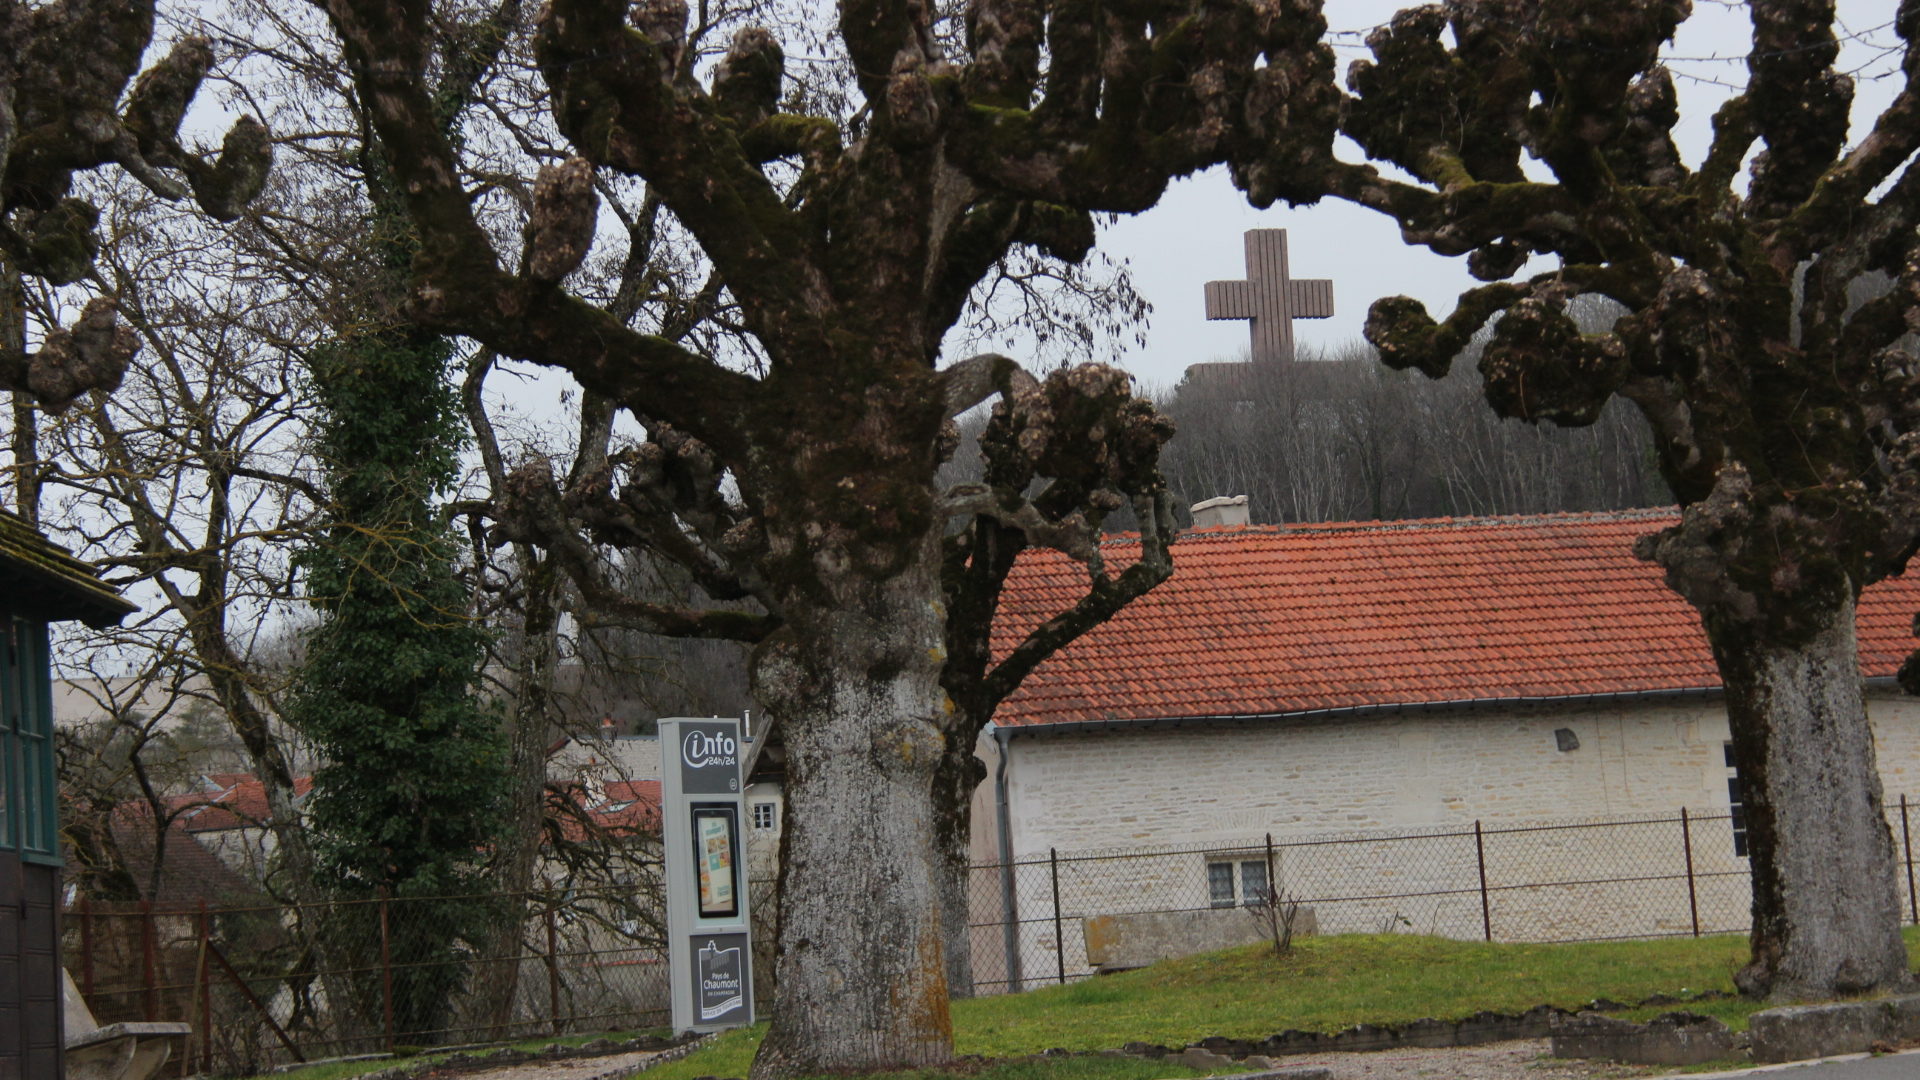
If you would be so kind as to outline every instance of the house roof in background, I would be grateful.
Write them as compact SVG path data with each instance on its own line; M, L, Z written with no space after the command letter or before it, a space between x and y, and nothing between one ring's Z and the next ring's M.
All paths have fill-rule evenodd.
M96 628L115 625L137 608L104 583L93 565L73 557L69 550L49 540L22 517L0 510L0 585L11 604L23 604L41 618L53 621L76 619Z
M249 773L213 773L202 778L206 790L170 797L166 800L169 808L179 813L177 820L182 828L193 833L259 827L268 823L270 815L264 784ZM294 779L295 800L304 799L312 788L312 777L303 776Z
M1040 665L998 711L996 723L1009 726L1281 715L1343 709L1708 689L1720 685L1696 612L1666 586L1660 568L1632 556L1632 540L1674 523L1674 510L1659 510L1488 518L1238 527L1189 531L1175 544L1173 577ZM1085 569L1050 550L1025 554L1007 584L993 640L1002 656L1032 627L1069 606L1085 591ZM1883 582L1868 590L1859 609L1862 674L1890 676L1917 643L1909 630L1920 607L1920 577ZM1103 545L1110 573L1138 558L1137 537Z
M617 839L659 834L661 827L661 785L658 779L609 781L603 784L585 784L577 782L548 782L549 817L557 823L565 840L577 842L587 836L587 823ZM586 821L578 816L583 811Z

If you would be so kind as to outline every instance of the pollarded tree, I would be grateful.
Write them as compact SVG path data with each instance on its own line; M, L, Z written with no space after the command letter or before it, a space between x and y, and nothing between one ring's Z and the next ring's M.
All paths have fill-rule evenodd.
M1670 137L1678 116L1674 86L1657 53L1689 11L1687 0L1459 0L1403 12L1368 39L1375 60L1353 65L1343 127L1372 157L1408 171L1415 182L1392 181L1369 166L1330 165L1327 186L1340 196L1396 217L1406 239L1447 255L1466 254L1480 285L1437 325L1416 301L1391 297L1372 306L1366 332L1389 364L1442 374L1471 334L1497 316L1481 365L1487 399L1503 415L1576 426L1592 423L1614 394L1632 401L1652 428L1661 472L1683 508L1681 522L1636 547L1699 612L1723 680L1746 803L1753 876L1752 961L1737 978L1744 990L1781 999L1865 991L1907 980L1891 849L1853 639L1855 602L1863 587L1904 569L1920 533L1920 362L1903 340L1920 322L1920 163L1920 86L1904 85L1889 109L1846 150L1853 81L1832 67L1838 53L1832 0L1753 0L1748 86L1717 111L1710 153L1691 168ZM1628 309L1602 333L1581 334L1566 306L1579 293L1602 293ZM1908 81L1919 65L1920 6L1908 0L1895 21ZM1891 293L1857 304L1849 289L1874 270L1898 279ZM1558 270L1509 282L1531 252L1559 257ZM1548 179L1529 178L1522 155L1544 165ZM1737 179L1756 142L1743 193Z
M45 4L0 0L0 384L58 409L89 389L115 387L139 343L130 329L119 325L111 298L97 297L73 326L49 331L37 350L29 351L16 303L17 273L64 285L86 275L97 249L97 207L72 193L75 175L114 163L155 194L171 201L192 196L206 214L229 221L260 191L272 156L268 131L259 121L243 116L231 129L217 158L183 147L177 129L215 57L209 42L201 37L183 37L160 62L141 74L140 66L154 32L154 0L61 0ZM16 409L16 424L27 424L31 415Z
M336 0L327 6L421 235L411 312L430 327L474 336L503 354L564 368L644 421L651 439L563 492L541 469L517 472L496 538L545 540L565 508L681 564L709 595L735 606L710 612L630 606L661 630L752 641L755 694L784 725L789 778L778 974L781 1006L755 1065L755 1076L942 1061L952 1054L936 857L945 790L984 715L978 709L1048 652L1166 574L1171 512L1153 462L1168 429L1110 367L1076 367L1039 382L1005 356L980 356L938 369L940 344L978 280L1019 244L1077 260L1093 245L1092 213L1150 207L1172 177L1237 155L1236 146L1330 146L1334 95L1317 3L1152 2L1123 6L981 0L969 10L966 56L943 56L925 3L885 0L844 5L838 23L862 106L847 118L782 111L783 50L766 31L745 29L704 86L674 62L685 38L686 6L673 0L555 0L541 16L536 45L554 121L579 156L546 172L536 188L521 253L505 260L476 215L427 88L428 5L418 0ZM594 171L641 177L701 246L765 359L761 372L746 374L656 336L639 335L561 287L594 240ZM1069 550L1089 565L1089 591L1004 658L984 647L993 598L1017 548L1036 542ZM989 483L942 492L933 473L954 442L953 416L1000 395ZM1094 539L1105 513L1130 503L1147 531L1147 558L1119 573L1103 565ZM1248 155L1247 173L1282 196L1312 194L1289 177L1286 154ZM971 700L949 697L950 665L970 671Z

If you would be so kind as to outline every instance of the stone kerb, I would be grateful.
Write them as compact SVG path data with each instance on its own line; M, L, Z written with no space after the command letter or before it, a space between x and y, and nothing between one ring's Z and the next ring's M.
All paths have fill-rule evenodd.
M1556 1017L1552 1023L1551 1052L1555 1058L1597 1059L1640 1065L1694 1065L1730 1056L1734 1048L1734 1037L1727 1025L1717 1019L1687 1012L1668 1013L1647 1023L1637 1023L1584 1011L1572 1017Z
M1861 1001L1779 1007L1754 1013L1748 1020L1752 1055L1756 1062L1774 1063L1865 1052L1874 1049L1876 1044L1899 1044L1920 1040L1920 994Z

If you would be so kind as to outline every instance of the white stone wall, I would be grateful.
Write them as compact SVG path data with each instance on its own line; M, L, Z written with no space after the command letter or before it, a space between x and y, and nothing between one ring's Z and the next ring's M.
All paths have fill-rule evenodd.
M1736 858L1727 810L1726 719L1717 697L1394 715L1014 738L1010 754L1008 803L1016 870L1023 977L1058 976L1052 910L1057 868L1068 976L1086 971L1077 920L1083 915L1206 907L1206 863L1266 858L1266 836L1274 839L1274 878L1284 892L1312 900L1323 932L1398 930L1478 939L1490 921L1496 941L1692 933L1696 909L1702 931L1745 929L1748 898L1744 858ZM1920 702L1880 692L1869 700L1897 845L1899 795L1908 794L1920 818ZM991 770L974 803L977 863L997 859L991 746L982 745ZM1004 978L1006 948L997 934L977 934L976 969L982 979ZM996 881L975 881L976 924L998 921L1003 904ZM1556 729L1574 732L1579 748L1559 750ZM1686 842L1692 840L1693 891L1688 898ZM1484 861L1488 888L1483 912L1479 870Z

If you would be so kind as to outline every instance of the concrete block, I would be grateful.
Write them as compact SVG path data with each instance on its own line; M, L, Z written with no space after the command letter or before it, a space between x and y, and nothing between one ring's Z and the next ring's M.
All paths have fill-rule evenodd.
M1185 911L1096 916L1082 920L1082 931L1088 963L1103 973L1142 967L1163 960L1270 940L1263 925L1244 907ZM1294 937L1305 937L1318 931L1313 910L1302 908L1294 924Z
M1728 1056L1733 1052L1734 1036L1725 1024L1716 1019L1683 1012L1670 1013L1643 1024L1622 1020L1590 1012L1555 1019L1550 1033L1553 1057L1609 1060L1629 1064L1668 1065L1692 1065Z
M1903 1042L1920 1037L1920 995L1906 995L1898 997L1839 1003L1779 1007L1754 1013L1749 1021L1752 1056L1756 1062L1771 1063L1801 1060L1867 1051L1877 1042Z

